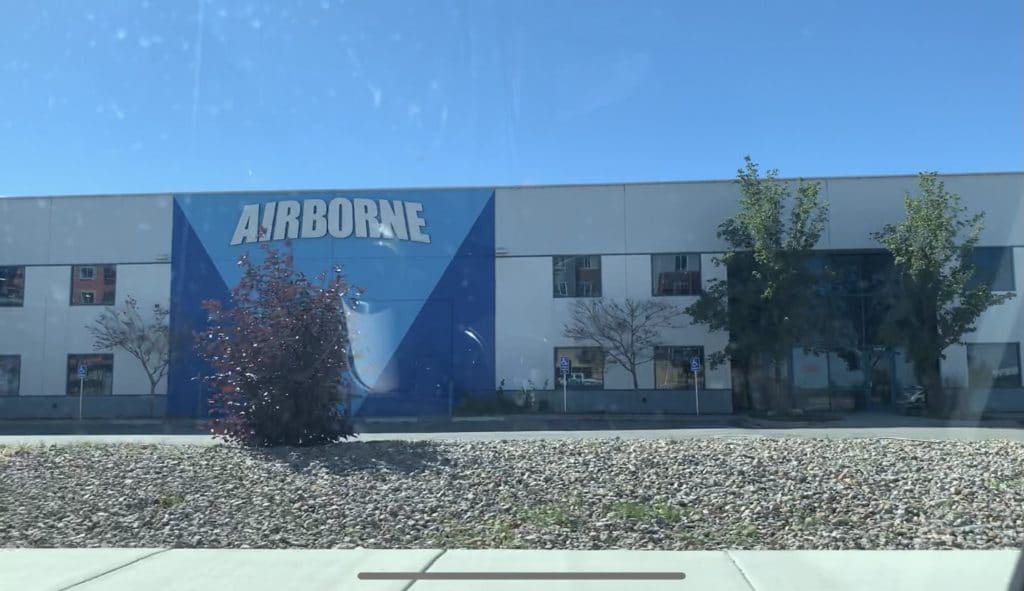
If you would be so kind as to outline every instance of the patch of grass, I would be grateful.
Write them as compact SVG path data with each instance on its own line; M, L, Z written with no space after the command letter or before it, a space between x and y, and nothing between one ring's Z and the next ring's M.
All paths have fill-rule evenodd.
M617 503L613 506L612 511L616 516L626 519L633 520L654 520L672 523L676 523L682 520L682 515L679 509L665 504L645 503L631 501Z
M517 531L507 520L496 520L491 525L492 530L494 533L494 541L501 546L505 546L512 545L517 539Z
M572 524L575 520L572 514L567 511L562 507L557 505L548 504L529 507L522 512L521 516L524 522L530 524L543 527L558 526L564 527Z
M177 495L166 495L159 497L156 501L157 505L164 509L169 509L184 502L184 497Z
M33 446L22 444L16 444L14 445L6 445L0 446L0 458L5 458L12 457L29 453Z
M739 527L731 532L736 539L750 543L759 542L761 538L757 527L751 524L747 524Z

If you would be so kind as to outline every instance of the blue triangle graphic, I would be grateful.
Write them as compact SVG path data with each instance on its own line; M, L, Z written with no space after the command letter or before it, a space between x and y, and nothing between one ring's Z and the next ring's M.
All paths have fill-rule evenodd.
M168 375L167 416L172 417L205 417L208 409L207 403L210 390L206 384L193 378L208 374L211 368L196 355L192 346L192 335L207 326L207 313L202 307L203 300L216 299L226 303L229 298L229 291L211 258L175 198L173 205L172 240L170 331L173 339L171 351L172 355Z
M398 385L389 393L370 393L357 413L366 416L407 416L446 415L449 411L449 394L454 405L465 392L493 392L495 385L495 268L494 261L495 235L494 199L493 192L438 282L423 305L385 370L385 374L397 376Z

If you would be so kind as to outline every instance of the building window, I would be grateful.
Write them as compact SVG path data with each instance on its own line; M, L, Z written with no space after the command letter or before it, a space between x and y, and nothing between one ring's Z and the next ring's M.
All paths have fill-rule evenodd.
M566 385L568 389L576 390L591 389L603 389L604 381L604 354L600 347L562 347L555 349L555 358L556 386L561 389L563 381L563 375L559 366L559 359L564 356L568 358L570 363L568 378Z
M24 305L25 266L0 266L0 307L19 307Z
M77 396L81 386L83 395L89 396L98 395L111 395L113 379L113 354L69 354L67 368L67 394ZM83 380L78 377L78 367L82 364L86 364L86 374Z
M116 265L82 265L84 266L72 266L71 305L114 305L116 296Z
M1019 343L967 343L968 374L968 385L972 388L1019 388L1022 384L1021 374L1020 347Z
M7 396L16 396L19 394L20 382L20 355L0 355L0 397Z
M657 254L651 256L652 272L653 296L659 296L699 295L701 291L701 263L699 254Z
M704 356L703 347L697 346L656 346L654 350L655 389L694 389L694 381L696 378L699 388L704 389ZM702 370L695 375L691 370L691 360L696 357L700 360Z
M553 256L554 297L601 297L601 257L597 255L585 255L581 256Z
M1013 252L1010 247L976 247L973 252L972 261L975 267L975 271L969 283L971 287L981 284L987 284L992 291L1015 291L1014 281Z

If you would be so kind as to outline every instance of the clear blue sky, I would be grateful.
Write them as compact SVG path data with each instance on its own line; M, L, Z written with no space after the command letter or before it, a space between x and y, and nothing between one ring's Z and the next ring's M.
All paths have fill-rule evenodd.
M900 3L888 1L723 2L554 0L312 0L308 1L150 0L123 2L37 0L6 3L0 29L0 195L248 189L437 186L731 178L745 153L789 176L1022 170L1024 161L1024 4L1019 0Z

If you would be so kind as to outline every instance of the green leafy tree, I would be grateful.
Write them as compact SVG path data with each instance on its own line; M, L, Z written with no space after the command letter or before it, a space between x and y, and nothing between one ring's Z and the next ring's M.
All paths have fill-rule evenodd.
M784 382L782 369L794 347L810 340L816 329L817 306L820 302L811 288L817 280L808 263L812 250L818 243L827 221L828 205L819 200L819 183L799 181L793 195L792 184L778 179L776 169L760 175L758 165L746 155L744 167L738 170L737 181L741 193L736 214L719 225L717 234L728 246L728 252L714 260L715 266L726 266L728 279L711 279L707 288L698 300L686 309L694 323L705 324L711 331L728 330L731 338L724 350L709 355L709 363L714 367L728 360L743 371L749 386L751 375L761 358L770 361L772 400L767 404L777 410L787 410L792 406L788 385Z
M948 192L935 172L921 173L918 178L919 194L915 197L908 192L904 198L906 217L898 223L886 225L872 236L888 249L893 257L897 275L896 311L887 327L886 338L895 345L905 347L919 384L925 388L929 409L932 414L945 414L949 409L941 379L940 364L948 347L962 342L962 337L975 329L975 321L986 309L1013 297L1008 293L993 293L988 285L971 281L975 271L972 255L983 227L984 213L968 214L957 194Z

